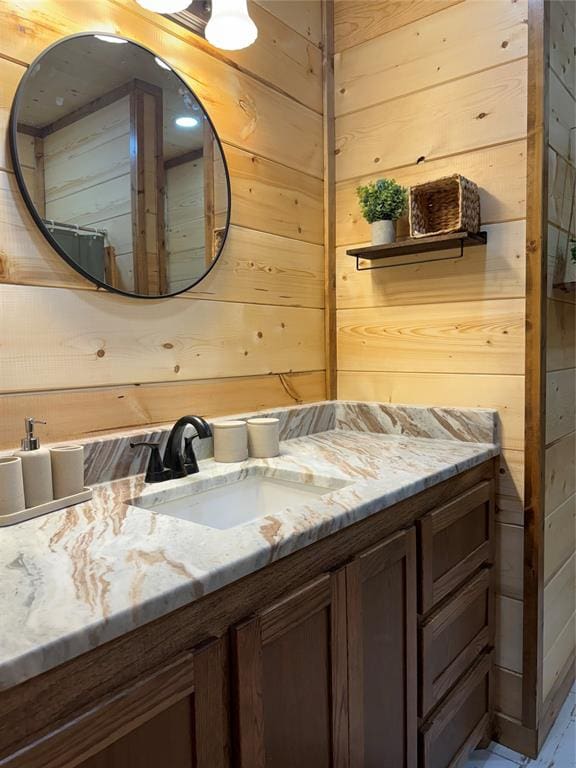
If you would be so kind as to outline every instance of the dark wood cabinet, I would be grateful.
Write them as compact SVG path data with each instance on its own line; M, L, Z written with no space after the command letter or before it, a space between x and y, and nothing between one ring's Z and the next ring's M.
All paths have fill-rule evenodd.
M169 615L21 686L9 699L0 727L0 764L8 768L307 768L461 768L470 750L489 734L492 709L494 463L489 462L341 530ZM21 711L33 712L35 724L22 723Z
M485 562L491 562L494 518L494 481L482 482L421 518L418 522L420 553L420 575L419 606L421 614L425 614L461 584Z
M33 749L17 753L1 762L10 768L135 768L227 768L230 764L229 740L228 673L227 645L223 640L214 640L193 651L184 654L172 662L126 687L113 690L109 695L38 742Z
M350 768L415 768L417 736L417 624L416 597L416 542L414 528L399 533L358 556L346 569L350 671L349 677L350 693Z
M252 618L233 629L234 681L238 765L242 768L343 768L348 765L346 595L345 570L323 576L282 600L260 611Z
M239 759L241 768L292 768L297 765L313 768L415 768L417 744L417 635L415 533L414 528L401 532L355 557L345 568L322 577L266 609L234 629L235 693Z

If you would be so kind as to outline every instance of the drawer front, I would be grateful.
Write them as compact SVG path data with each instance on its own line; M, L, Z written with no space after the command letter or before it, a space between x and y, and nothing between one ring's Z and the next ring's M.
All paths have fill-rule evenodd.
M457 593L422 622L419 629L419 654L420 678L419 716L424 719L475 662L480 654L491 646L492 612L491 588L492 568L485 568L468 581Z
M421 558L419 608L422 615L427 613L450 593L461 585L483 564L492 562L494 503L494 481L483 481L447 504L429 513L418 522L419 540Z
M419 742L420 752L420 764L422 768L463 768L470 753L487 733L490 725L492 657L492 651L483 654L471 670L457 685L444 702L421 729Z

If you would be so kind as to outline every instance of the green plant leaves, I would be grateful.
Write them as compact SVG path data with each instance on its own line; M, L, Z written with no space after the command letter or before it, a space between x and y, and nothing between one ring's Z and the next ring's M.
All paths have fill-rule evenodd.
M379 179L375 182L371 182L363 186L358 186L356 190L362 214L368 223L385 219L396 220L406 212L408 197L407 189L396 183L394 179Z

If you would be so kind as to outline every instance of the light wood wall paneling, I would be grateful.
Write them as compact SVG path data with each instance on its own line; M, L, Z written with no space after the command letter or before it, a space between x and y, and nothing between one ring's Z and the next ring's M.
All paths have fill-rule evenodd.
M232 227L220 259L208 276L193 289L183 294L183 298L210 298L216 301L229 301L288 306L324 307L324 250L322 246L239 227Z
M521 720L522 704L522 676L517 673L496 666L494 671L496 695L495 696L496 707L517 720Z
M313 243L322 244L324 235L322 224L323 208L322 203L323 185L321 180L229 145L225 145L224 150L231 178L232 194L231 222L242 226Z
M64 388L117 384L262 374L292 370L306 371L324 369L323 314L322 310L177 299L152 301L140 305L131 299L96 292L0 285L0 303L3 308L3 343L0 349L0 392Z
M263 3L248 2L249 12L259 31L257 40L250 47L237 51L225 51L215 48L201 37L193 36L194 45L212 56L253 76L283 92L318 112L322 111L321 77L321 52L319 48L299 34L295 34L295 30L281 20L278 15L271 12L272 4L267 6ZM153 24L182 39L190 40L190 33L163 16L128 6L125 0L110 0L116 4L137 13ZM297 6L301 3L289 0L287 5Z
M404 0L400 3L395 0L336 0L335 13L335 46L337 51L356 46L370 39L383 35L393 30L430 16L461 1L462 0Z
M495 662L499 667L522 674L522 627L523 605L522 601L505 596L497 595L496 600L496 643Z
M521 526L505 524L497 522L496 529L496 589L499 594L521 600L523 596L523 544L524 532Z
M573 657L574 653L574 639L576 636L576 613L573 613L569 620L559 634L543 661L543 697L546 698L551 692L553 688L561 679L567 661Z
M228 142L322 179L322 120L321 115L196 47L193 36L188 34L185 39L156 25L133 10L131 3L103 2L91 7L88 18L84 3L67 3L65 10L55 1L41 7L31 6L23 0L1 0L0 13L6 21L0 45L0 54L28 63L48 45L66 34L85 31L87 27L103 31L128 30L131 38L149 47L171 63L191 85L208 110L221 137ZM33 30L34 34L23 34L26 29ZM292 141L284 141L288 131Z
M574 597L574 585L576 581L576 553L573 552L571 556L555 575L547 584L544 591L544 655L548 653L560 634L562 630L573 615L576 609Z
M224 142L224 151L230 174L234 204L231 211L231 222L244 226L315 243L323 243L322 218L322 180ZM0 71L6 78L0 91L0 131L7 127L10 107L19 81L25 70L22 66L0 58ZM12 169L7 140L0 147L0 169Z
M336 150L338 154L336 177L338 181L373 173L378 169L387 169L409 165L421 157L431 160L494 144L516 140L526 136L526 61L522 59L514 62L447 83L349 115L336 119Z
M576 433L572 432L546 448L545 463L545 509L549 513L558 508L567 499L576 492Z
M544 564L544 579L546 584L552 578L576 550L576 494L573 494L555 510L546 516Z
M339 370L338 396L343 399L355 399L396 403L419 404L425 402L430 405L443 406L451 405L458 406L494 408L498 410L502 428L502 443L505 449L524 451L524 376L500 376L496 380L487 375L457 375L446 373L412 373L375 371L371 372L359 372Z
M572 303L550 300L547 307L547 316L546 367L548 372L576 367L576 305Z
M258 376L132 385L103 388L74 389L63 391L23 393L0 396L0 449L14 448L16 436L21 432L24 417L35 412L48 422L43 429L44 441L52 442L97 436L120 429L138 429L171 422L186 412L200 413L207 418L267 408L294 405L322 400L325 394L325 376L323 371Z
M19 82L25 71L24 67L17 63L4 59L0 59L0 170L11 168L11 163L8 136L8 128L10 112L14 96Z
M201 297L222 301L244 301L252 303L323 307L324 271L322 246L263 232L232 226L225 248L219 262L209 276L195 288L183 294L183 298ZM30 217L21 199L14 175L0 172L0 223L4 232L0 245L0 283L12 283L42 286L66 287L94 291L96 287L77 273L48 245Z
M48 244L34 223L21 197L14 174L0 171L0 227L2 234L0 241L0 283L24 283L59 286L80 289L94 289L95 286L70 267Z
M337 212L336 235L337 245L364 243L370 241L370 227L361 216L356 195L357 185L382 176L392 176L403 185L410 186L455 173L459 173L474 180L480 186L481 215L483 224L487 224L524 218L526 205L526 140L510 143L436 160L417 162L418 156L416 149L410 165L401 168L373 171L368 176L336 184L336 208ZM400 221L399 236L408 234L406 221Z
M452 302L448 304L430 304L343 310L338 311L338 345L339 365L342 370L363 371L385 370L411 372L417 366L424 371L442 373L462 373L523 374L524 301L516 299L470 302Z
M466 249L462 258L456 258L452 261L421 263L367 273L356 271L356 259L345 254L348 246L337 248L337 300L339 309L419 304L449 303L453 301L479 301L492 298L517 298L525 296L525 259L524 254L525 222L521 220L483 227L487 234L487 245ZM454 251L454 256L459 257L459 252ZM399 257L399 261L405 261L405 257Z
M524 451L505 449L501 456L498 473L498 490L496 510L497 518L500 522L520 526L524 525Z
M571 141L571 131L574 125L574 116L575 100L568 93L563 84L555 72L551 69L549 81L549 142L556 152L573 163L576 159L574 155L575 147L573 138Z
M560 287L554 288L556 284L576 281L576 263L573 263L570 256L569 239L568 233L560 230L554 226L548 223L548 272L547 281L548 297L557 301L574 304L576 300L576 295ZM576 212L575 214L572 237L576 237Z
M576 30L566 11L566 7L560 2L551 2L550 13L550 67L573 97L576 97L576 58L574 52L574 45L576 38ZM573 5L573 1L568 4Z
M565 231L576 226L575 215L575 201L574 190L576 182L576 168L569 162L557 153L553 148L549 147L548 152L549 193L548 206L548 222ZM576 101L575 103L575 115L576 113Z
M548 372L547 377L546 437L547 445L569 434L576 432L576 369L572 368L558 371Z
M501 2L492 3L489 14L484 3L476 2L456 4L440 13L435 13L419 21L345 50L335 56L335 82L336 114L340 115L355 111L417 91L421 90L526 56L527 52L527 0L513 3Z
M322 47L322 27L321 4L316 0L274 0L255 0L260 5L318 47Z

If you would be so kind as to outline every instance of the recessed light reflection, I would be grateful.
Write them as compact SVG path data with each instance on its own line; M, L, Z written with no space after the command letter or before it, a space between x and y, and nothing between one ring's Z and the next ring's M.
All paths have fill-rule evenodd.
M158 66L163 69L171 72L171 68L168 64L158 57L155 57L155 61Z
M190 116L184 116L176 118L175 123L178 126L184 128L192 128L198 125L199 122L197 118Z
M96 34L94 37L99 40L105 42L115 44L124 44L128 42L128 41L122 38L114 36Z

